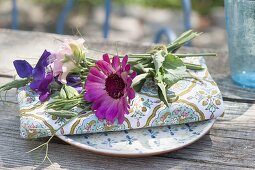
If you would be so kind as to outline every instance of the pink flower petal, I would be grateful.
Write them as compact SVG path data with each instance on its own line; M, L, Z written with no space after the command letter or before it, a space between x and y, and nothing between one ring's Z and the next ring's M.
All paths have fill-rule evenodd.
M118 119L118 124L122 124L124 122L125 118L124 114L125 115L124 107L123 109L123 103L121 99L120 102L118 104L118 109L119 109L117 117Z
M117 101L114 101L108 108L106 112L106 120L111 121L109 122L114 123L116 117L118 112L118 105Z
M101 90L105 89L105 86L99 83L93 83L95 82L91 83L87 83L86 81L85 88L87 91L90 90L103 89Z
M105 79L103 79L94 75L90 73L89 73L87 78L87 82L88 80L92 82L96 82L104 84L105 83Z
M96 114L95 114L98 119L105 119L105 113L107 108L104 108L96 110Z
M125 67L125 71L128 72L129 72L131 68L131 64L127 64Z
M137 73L134 71L133 71L130 76L132 80L133 79L136 77Z
M135 98L135 92L133 88L129 88L128 91L128 95L129 99L131 99Z
M122 80L123 78L124 83L127 83L127 81L128 76L127 72L122 72L121 75Z
M108 54L106 53L107 54L103 54L103 60L110 64L110 59Z
M107 95L103 96L103 99L104 97L103 102L101 102L97 110L96 111L96 116L100 119L104 119L106 115L106 112L109 107L109 106L113 101L114 100L109 100L107 99Z
M125 110L126 108L126 110L130 108L130 107L127 101L127 100L128 99L123 97L122 99L123 109Z
M105 91L103 90L92 90L90 91L86 91L84 98L86 101L92 102L96 100L98 98L104 94L105 94Z
M100 69L107 75L111 74L115 71L110 64L102 60L100 60L96 62L97 67Z
M92 107L93 110L96 110L102 106L104 107L105 104L106 106L110 104L110 103L114 100L107 95L109 94L105 94L101 96L99 98L93 102Z
M126 54L122 60L122 69L124 70L128 60L128 56Z
M69 61L64 63L63 62L62 69L63 73L59 75L59 78L62 84L66 84L67 83L66 78L67 76L76 66L73 61Z
M62 74L62 67L63 63L61 61L57 60L55 60L53 64L53 75L54 77L60 74L61 72Z
M125 116L123 114L119 114L118 117L118 124L123 124L124 120L125 120Z
M114 56L112 60L112 65L115 70L118 71L120 67L120 60L118 56Z
M93 67L90 69L90 73L94 75L103 79L106 79L108 77L97 69L98 68Z
M127 79L127 87L130 87L132 84L132 80L129 76Z

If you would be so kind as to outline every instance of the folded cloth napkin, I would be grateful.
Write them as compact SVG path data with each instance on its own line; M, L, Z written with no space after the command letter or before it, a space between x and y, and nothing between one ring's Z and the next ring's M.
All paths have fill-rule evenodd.
M186 123L201 121L218 117L223 115L224 109L222 96L216 84L211 77L206 67L204 59L201 57L182 59L186 62L203 65L205 69L201 71L189 71L196 78L192 78L181 80L175 84L168 90L168 94L175 93L179 98L167 107L161 102L157 96L157 89L153 81L148 79L142 88L141 92L137 93L135 98L131 101L129 113L126 117L124 123L120 125L116 122L112 124L104 120L98 120L93 111L90 111L73 120L59 130L56 134L59 135L69 135L110 131L116 131L152 127ZM49 114L45 111L46 103L48 102L40 103L38 94L31 90L28 85L19 89L18 90L18 101L19 103L21 116L20 121L20 133L22 138L37 138L50 136L62 125L68 121L68 119L56 117ZM76 108L77 112L80 108Z

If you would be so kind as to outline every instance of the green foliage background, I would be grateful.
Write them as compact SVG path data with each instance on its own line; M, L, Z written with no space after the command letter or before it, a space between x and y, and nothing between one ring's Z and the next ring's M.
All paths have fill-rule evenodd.
M113 4L118 5L139 5L147 7L163 8L176 9L181 9L182 7L182 1L180 0L112 0ZM192 4L192 9L196 11L200 14L202 15L206 15L210 12L211 8L218 6L223 6L224 4L224 0L191 0ZM100 6L104 5L104 0L76 0L75 7L77 10L83 8L87 9L96 6L100 5ZM62 8L63 6L66 2L66 0L33 0L36 1L36 2L49 7L49 6L56 5Z

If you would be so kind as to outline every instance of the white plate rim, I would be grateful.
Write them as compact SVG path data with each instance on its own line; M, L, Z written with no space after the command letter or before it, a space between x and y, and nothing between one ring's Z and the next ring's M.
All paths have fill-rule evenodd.
M162 151L156 151L140 153L121 153L120 151L116 151L107 149L97 149L93 147L89 146L85 144L82 144L70 138L66 139L68 137L66 136L60 135L56 135L58 138L67 143L83 150L91 152L97 154L109 156L124 157L145 157L157 155L172 152L181 149L187 146L192 144L200 139L205 135L207 134L214 124L216 120L217 119L211 119L210 123L207 124L209 125L205 127L202 133L192 140L178 147L164 150Z

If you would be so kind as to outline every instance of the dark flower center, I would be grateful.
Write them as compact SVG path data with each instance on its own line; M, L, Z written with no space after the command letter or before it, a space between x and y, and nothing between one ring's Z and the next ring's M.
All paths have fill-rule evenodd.
M107 93L108 93L108 95L115 99L117 99L123 96L124 94L125 83L124 83L123 79L116 74L111 74L111 75L107 77L105 85Z

